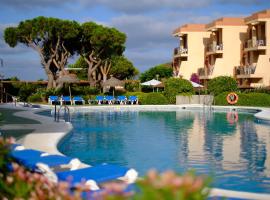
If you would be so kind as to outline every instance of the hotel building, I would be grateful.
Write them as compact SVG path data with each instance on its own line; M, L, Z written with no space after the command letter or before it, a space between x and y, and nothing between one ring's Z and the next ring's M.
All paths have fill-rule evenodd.
M206 25L201 24L199 25L188 24L176 29L172 35L180 38L180 47L174 50L173 65L174 73L175 77L182 77L186 79L190 79L192 73L197 73L200 79L201 83L207 86L207 82L211 79L218 76L232 76L237 80L239 88L251 88L269 86L270 84L270 10L264 10L245 18L231 18L227 17L218 19Z

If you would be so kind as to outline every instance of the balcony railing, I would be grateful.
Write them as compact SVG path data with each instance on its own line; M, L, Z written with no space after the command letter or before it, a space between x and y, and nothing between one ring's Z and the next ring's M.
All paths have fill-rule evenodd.
M211 76L213 74L214 66L208 66L210 67L203 68L199 68L198 71L199 76Z
M256 70L256 66L254 63L253 65L239 66L237 66L235 71L236 73L236 75L247 75L254 74Z
M249 39L251 40L247 40L245 44L245 48L253 48L261 46L266 46L265 40L255 40Z
M223 49L223 44L211 44L207 46L207 52L211 52L222 51Z
M189 53L188 52L188 49L186 48L178 48L180 47L174 49L174 55L185 54Z

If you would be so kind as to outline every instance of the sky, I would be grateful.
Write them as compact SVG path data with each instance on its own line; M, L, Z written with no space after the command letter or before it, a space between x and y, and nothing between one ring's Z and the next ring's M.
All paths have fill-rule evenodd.
M13 26L17 26L19 22L39 16L53 17L78 21L80 23L91 21L107 26L114 27L123 32L127 35L126 49L124 55L133 62L134 66L142 72L156 65L172 61L172 57L173 49L179 45L178 39L172 36L173 30L182 25L189 23L208 23L220 17L238 17L247 16L252 13L266 9L270 9L270 0L0 0L0 59L2 59L4 64L0 69L0 74L6 78L16 76L22 80L31 80L46 79L46 75L40 63L40 59L37 53L32 49L22 45L18 45L14 48L9 47L5 42L3 38L3 32L6 27ZM77 59L74 57L69 60L69 63L73 63Z

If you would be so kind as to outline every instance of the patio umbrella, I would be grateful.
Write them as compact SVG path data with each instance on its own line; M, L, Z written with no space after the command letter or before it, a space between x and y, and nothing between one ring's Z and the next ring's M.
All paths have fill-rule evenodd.
M200 88L204 87L204 86L192 81L190 81L190 82L194 88Z
M57 83L62 83L62 84L67 83L69 84L69 88L70 100L71 98L71 91L70 84L73 83L78 83L79 81L79 80L75 74L66 74L68 75L64 75L58 78L56 82Z
M154 91L154 87L162 83L163 82L157 81L159 80L152 79L152 80L142 83L141 84L141 85L148 86L152 86L153 87L153 91Z
M114 88L113 91L113 97L114 95L114 94L115 87L120 86L124 87L122 86L124 86L124 82L114 77L112 77L104 82L103 83L102 85L104 86L102 87L109 86Z
M153 79L152 80L142 83L141 84L141 85L148 86L155 86L160 84L163 83L157 80Z

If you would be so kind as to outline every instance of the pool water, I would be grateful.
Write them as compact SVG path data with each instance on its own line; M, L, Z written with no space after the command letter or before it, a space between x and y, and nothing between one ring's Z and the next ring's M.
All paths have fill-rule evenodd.
M181 173L194 168L198 174L207 174L213 177L213 185L220 188L254 192L270 192L270 126L256 122L252 114L232 114L213 112L186 111L168 112L100 112L78 113L71 116L71 122L75 128L59 143L59 150L66 155L73 157L77 157L86 163L93 165L104 163L112 163L135 168L142 177L149 169L154 168L160 171L171 169Z

